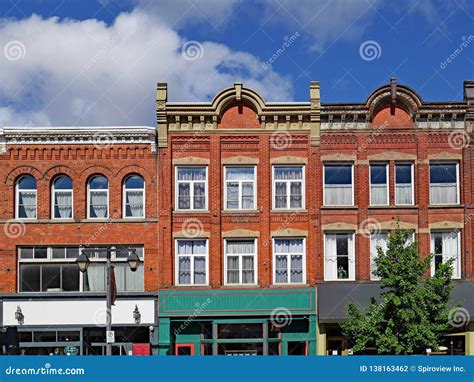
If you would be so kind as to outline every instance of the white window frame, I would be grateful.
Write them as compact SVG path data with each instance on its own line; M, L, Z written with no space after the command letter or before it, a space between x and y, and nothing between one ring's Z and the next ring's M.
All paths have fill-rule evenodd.
M454 205L459 205L460 203L460 182L459 165L459 161L431 161L429 164L429 173L428 171L429 179L429 201L430 205L438 206L447 205L452 205L454 204L452 203L442 203L432 204L431 201L431 181L430 177L431 169L431 165L442 164L455 164L456 166L456 201Z
M205 238L180 238L175 240L175 285L178 286L196 287L209 286L209 239ZM191 280L192 282L188 284L184 284L179 282L179 257L189 257L193 260L193 257L205 257L206 265L206 279L204 284L194 284L194 261L190 261L190 266ZM206 245L206 254L184 254L178 255L178 241L205 241Z
M105 175L99 174L93 174L95 175L91 176L87 182L87 219L96 220L101 220L108 219L109 217L110 203L109 199L110 195L109 193L110 187L110 183L109 179ZM102 217L92 217L90 216L91 202L91 192L93 191L106 191L107 195L107 211L106 216ZM106 190L102 189L92 190L90 188L90 181L96 176L103 176L106 180L107 178L107 188Z
M252 211L257 210L257 170L256 166L249 166L241 165L243 166L231 165L225 165L224 168L224 182L223 180L224 186L224 210L230 211L245 210L250 210ZM254 177L252 181L246 180L237 180L227 181L227 168L252 168L254 172ZM238 201L239 205L237 209L231 208L227 208L227 183L229 182L238 183ZM253 184L253 209L242 209L242 192L243 188L242 183L250 183L251 181Z
M146 183L144 177L139 174L128 174L124 179L122 186L122 204L123 218L126 219L144 219L146 216ZM126 213L126 195L127 191L142 191L143 205L143 212L142 216L127 216ZM125 184L127 179L131 176L140 176L143 180L143 188L131 188L127 189Z
M439 233L451 233L449 234L456 233L457 251L457 255L458 257L454 265L458 269L453 269L453 274L452 279L461 279L462 266L461 265L461 258L462 254L461 249L461 232L455 228L451 230L434 230L430 232L430 251L433 255L435 250L434 243L434 234ZM435 272L435 261L434 257L431 261L431 276L434 276ZM444 264L444 256L449 256L449 254L444 255L446 254L442 254Z
M304 285L307 283L306 268L306 237L273 237L272 240L272 281L273 285ZM302 255L298 253L275 253L275 247L276 249L275 242L277 240L302 240L303 245L302 262L302 282L291 282L291 255ZM280 282L276 282L276 255L285 255L288 257L287 264L287 278L288 282L284 283Z
M38 264L54 265L55 264L76 264L76 258L53 258L53 249L59 247L78 248L80 254L83 247L79 245L55 245L51 246L45 245L26 245L17 247L17 293L58 293L56 292L38 291L36 292L21 292L21 277L20 268L21 264L31 265ZM43 259L26 258L22 259L20 255L20 250L27 247L46 247L47 251L47 257ZM97 292L84 291L84 273L79 272L79 291L63 291L59 293L76 293L80 292L89 293L101 293ZM111 256L112 265L119 263L126 263L128 258L116 258L113 252ZM91 257L88 255L91 263L106 264L106 258L100 259ZM143 255L139 255L141 262L141 266L144 266L145 253L145 247L140 245L135 245L138 247L143 247ZM144 290L145 270L144 268L143 275L143 292ZM132 244L129 246L133 247L136 246ZM138 291L127 291L130 292L140 292Z
M324 162L323 165L323 204L324 206L335 207L344 207L353 206L355 205L355 201L354 172L354 163L352 162ZM327 204L325 199L326 199L325 195L326 191L325 169L326 166L335 166L340 165L340 166L349 165L351 166L351 183L352 199L352 203L347 205L329 205Z
M55 220L70 220L74 218L74 182L73 184L73 188L70 189L71 195L71 217L67 218L56 217L55 215L55 211L56 191L54 184L57 179L58 178L62 176L66 176L72 180L69 176L64 174L65 175L60 175L54 178L52 183L51 186L51 202L52 200L51 207L51 218ZM57 190L60 191L69 191L67 190Z
M15 184L15 218L19 220L36 220L38 215L37 216L38 208L38 184L36 178L35 179L32 175L26 174L21 176L17 179L17 180ZM30 218L26 217L20 217L19 214L19 196L22 191L32 192L36 193L35 194L35 217ZM20 190L19 188L19 184L22 178L27 177L28 177L31 176L35 181L36 185L36 189L32 190Z
M305 165L297 165L289 164L287 165L273 165L272 168L272 209L280 211L297 210L302 210L306 209L305 204L306 189L305 184ZM276 189L275 168L289 168L291 167L296 168L301 168L302 174L302 180L278 180L278 182L286 182L287 193L286 208L276 208ZM301 183L302 184L301 193L302 191L301 207L297 208L293 208L290 206L291 202L291 183L296 183L296 182Z
M201 166L191 165L180 165L175 167L175 211L208 211L208 165ZM196 181L191 180L179 181L178 178L178 170L181 168L204 168L205 170L206 178L204 182L205 184L205 199L204 208L196 209L194 207L194 183L202 183L202 180ZM179 183L190 183L190 209L179 209Z
M356 279L356 256L355 251L356 245L355 241L356 237L355 233L353 231L349 232L341 231L328 231L324 233L324 239L323 243L324 247L324 281L336 281L340 282L355 281ZM333 256L336 260L335 264L336 268L336 278L330 278L326 277L327 273L326 271L327 263L326 259L328 254L327 253L326 235L332 235L336 234L346 234L352 236L352 248L348 247L348 251L349 273L347 279L341 279L337 278L337 253ZM352 266L351 263L351 257L352 259ZM351 276L351 270L353 274Z
M415 186L414 177L414 163L412 162L395 162L394 171L395 171L394 176L395 195L394 204L402 206L413 205L415 204L415 194L414 190ZM411 203L406 204L404 203L397 203L397 188L396 169L397 165L410 165L411 169ZM400 183L403 184L407 184L405 183Z
M224 285L228 285L232 286L236 285L247 286L254 286L258 284L258 258L257 254L258 250L258 242L256 238L237 238L233 239L224 239ZM232 241L235 240L249 241L253 240L255 249L253 254L228 254L226 249L228 241ZM239 257L239 283L229 283L227 273L227 256ZM249 257L253 255L254 273L254 283L242 283L243 275L243 256Z
M390 232L388 231L382 231L378 232L371 232L370 237L370 279L373 281L379 281L380 277L374 275L372 271L375 271L377 267L376 268L375 260L378 254L376 248L377 250L377 246L375 246L375 253L372 252L372 242L374 239L373 235L379 234L383 234L387 235L387 245L389 240Z
M369 193L370 205L373 206L387 206L390 204L390 200L389 179L389 164L384 162L376 163L378 162L374 162L369 164ZM372 166L381 166L383 165L385 166L386 176L385 182L386 190L386 203L381 204L377 204L372 201L372 176L371 174L372 170Z

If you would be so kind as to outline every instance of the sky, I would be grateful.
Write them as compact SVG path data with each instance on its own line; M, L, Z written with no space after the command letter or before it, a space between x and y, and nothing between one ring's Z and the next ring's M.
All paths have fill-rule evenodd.
M211 101L218 91L239 82L260 92L267 101L309 101L309 81L320 81L322 103L364 102L373 90L387 83L393 75L399 83L412 87L426 101L454 101L463 99L463 80L474 80L474 1L468 0L191 0L0 0L0 126L155 125L154 105L157 82L168 82L168 101Z

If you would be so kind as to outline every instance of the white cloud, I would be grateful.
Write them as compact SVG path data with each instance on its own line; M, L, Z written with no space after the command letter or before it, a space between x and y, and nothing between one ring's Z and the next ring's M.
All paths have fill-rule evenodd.
M185 39L167 24L137 8L133 12L120 14L111 26L96 20L61 20L57 18L44 19L36 15L27 19L3 21L0 26L0 125L34 124L71 125L154 124L154 102L156 82L169 82L169 100L190 101L212 99L216 92L238 81L255 88L268 100L289 100L293 94L291 80L271 70L264 70L258 58L248 53L235 51L222 44L202 42L202 59L186 60L181 51L181 47ZM13 41L20 43L15 46L7 44Z

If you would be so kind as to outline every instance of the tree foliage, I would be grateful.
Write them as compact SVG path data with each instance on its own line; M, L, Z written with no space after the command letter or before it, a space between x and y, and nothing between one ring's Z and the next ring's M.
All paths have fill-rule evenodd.
M396 231L389 236L386 253L377 246L376 269L373 274L380 277L381 292L379 301L372 297L371 303L363 313L354 303L348 305L348 320L341 325L343 332L347 337L355 353L360 353L369 347L376 348L379 354L423 354L428 347L438 351L439 337L449 329L447 306L452 288L452 259L439 266L433 277L427 278L425 276L430 267L432 255L420 260L417 242L406 243L410 233L397 227Z

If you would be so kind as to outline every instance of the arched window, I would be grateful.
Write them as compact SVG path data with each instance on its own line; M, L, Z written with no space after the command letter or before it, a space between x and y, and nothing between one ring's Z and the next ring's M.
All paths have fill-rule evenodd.
M73 217L73 184L71 178L65 175L59 175L53 182L52 193L52 197L53 205L52 210L53 218L58 219L68 219Z
M95 175L89 180L88 185L88 218L108 218L108 208L109 190L109 186L107 178L101 175Z
M16 217L22 219L36 219L37 201L37 189L36 180L30 175L25 175L18 179L16 185Z
M139 175L130 175L125 179L123 193L123 198L124 204L123 208L125 217L136 218L145 218L145 183L143 178Z

